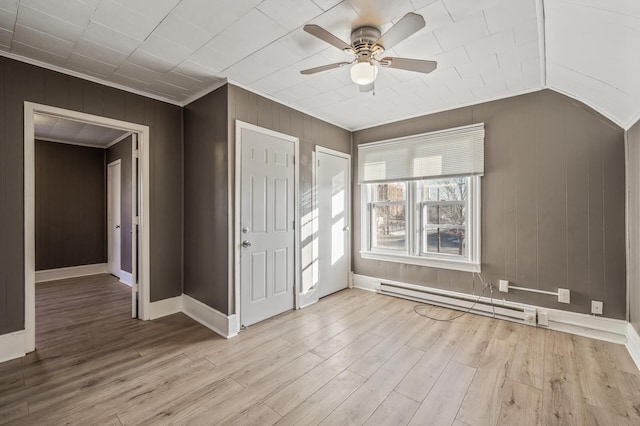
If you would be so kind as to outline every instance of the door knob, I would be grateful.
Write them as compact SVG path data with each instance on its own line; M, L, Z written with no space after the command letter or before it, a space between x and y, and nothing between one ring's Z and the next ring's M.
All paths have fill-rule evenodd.
M120 228L120 225L116 225L115 228L118 229Z
M247 240L244 240L242 243L242 247L247 248L251 247L251 242Z
M343 231L348 231L350 230L350 226L348 225L347 225L343 227Z

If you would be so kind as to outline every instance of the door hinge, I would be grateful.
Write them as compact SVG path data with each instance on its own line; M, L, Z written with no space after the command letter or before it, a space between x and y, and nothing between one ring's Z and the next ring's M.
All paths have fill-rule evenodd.
M292 228L294 231L295 229L295 221L293 221Z
M295 155L293 155L292 158L292 164L295 165L295 161L296 161Z
M137 216L136 215L133 219L133 224L135 225L139 225L139 217Z
M139 158L139 149L136 149L134 152L134 158Z

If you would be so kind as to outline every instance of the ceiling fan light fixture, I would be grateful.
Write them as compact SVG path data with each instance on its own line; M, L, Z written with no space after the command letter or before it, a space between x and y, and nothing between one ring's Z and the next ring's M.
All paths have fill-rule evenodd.
M361 85L366 85L370 84L375 81L378 73L378 67L373 64L369 62L359 62L351 67L350 72L351 78L354 83Z

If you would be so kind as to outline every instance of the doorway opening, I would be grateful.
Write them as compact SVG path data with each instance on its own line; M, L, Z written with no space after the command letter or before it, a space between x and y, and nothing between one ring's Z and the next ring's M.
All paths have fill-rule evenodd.
M35 351L36 341L35 294L36 268L42 269L42 265L36 265L36 135L40 140L47 131L69 133L66 138L49 137L49 142L70 142L75 146L83 143L73 143L71 135L75 132L82 139L89 140L98 134L110 139L113 145L128 137L131 141L129 154L131 159L130 163L110 161L108 166L118 167L120 178L125 170L131 174L131 193L127 201L131 206L128 217L112 218L107 228L108 214L107 204L115 210L115 192L121 192L120 183L116 187L116 171L106 165L104 155L102 165L103 201L102 210L105 230L103 234L110 234L112 227L119 231L112 236L122 238L122 218L130 221L130 241L125 250L113 250L119 259L113 259L111 252L103 271L113 273L123 282L130 281L132 300L132 318L149 319L150 293L149 271L150 267L149 252L150 230L148 225L150 212L149 195L149 126L28 102L24 103L24 209L25 213L24 234L25 266L25 353ZM102 257L118 243L103 235L109 243L103 245ZM122 272L123 263L130 263L130 271ZM113 180L110 185L104 185L109 178ZM69 228L75 230L72 222ZM122 198L118 197L118 207ZM111 197L105 194L112 191Z

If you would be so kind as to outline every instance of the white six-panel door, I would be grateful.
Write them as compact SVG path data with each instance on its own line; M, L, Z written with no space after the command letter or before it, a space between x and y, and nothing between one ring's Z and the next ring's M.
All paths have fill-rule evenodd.
M107 170L107 221L108 243L108 263L109 273L119 278L121 274L121 160L109 164Z
M240 318L241 324L247 326L294 308L294 258L295 242L294 223L295 219L294 206L294 182L295 172L294 161L295 145L291 140L283 139L273 135L243 128L241 132L240 194Z
M350 159L348 155L317 147L316 152L316 175L318 218L318 298L347 288L350 267Z

